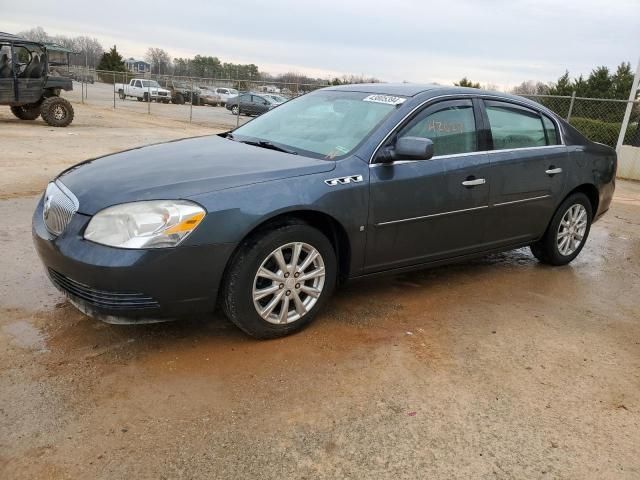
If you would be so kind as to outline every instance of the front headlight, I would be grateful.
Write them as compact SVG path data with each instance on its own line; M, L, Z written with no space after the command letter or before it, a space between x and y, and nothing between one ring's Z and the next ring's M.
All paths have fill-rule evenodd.
M206 213L204 209L193 202L182 200L161 200L157 201L143 201L117 205L105 209L97 213L90 221L84 233L84 238L93 242L109 246L121 248L153 248L172 247L177 245L193 231L203 219Z

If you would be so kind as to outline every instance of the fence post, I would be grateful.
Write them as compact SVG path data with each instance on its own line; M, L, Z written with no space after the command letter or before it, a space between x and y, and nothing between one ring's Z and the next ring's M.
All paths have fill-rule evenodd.
M191 80L191 94L190 111L189 122L192 123L192 119L193 107L195 93L194 89L194 85L193 78Z
M569 124L571 118L572 112L574 105L576 95L576 91L574 90L572 93L570 104L566 120Z
M150 115L151 96L150 91L150 80L148 80L148 95L147 99L148 107L148 115Z
M240 86L238 83L238 93L236 97L237 109L236 128L240 127L239 126L240 110L240 95L241 97L239 86Z
M116 82L116 75L115 70L112 74L113 88L113 105L114 111L116 108L116 86L115 88Z
M639 59L632 86L629 96L629 100L627 104L620 131L616 146L616 151L619 155L621 148L624 142L624 140L634 102L635 101L639 85L640 77L640 59Z

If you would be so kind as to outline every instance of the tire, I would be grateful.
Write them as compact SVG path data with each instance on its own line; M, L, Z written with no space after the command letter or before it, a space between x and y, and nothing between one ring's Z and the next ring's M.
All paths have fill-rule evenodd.
M149 94L148 93L144 93L143 96L143 100L144 102L148 102L150 101L149 96Z
M137 97L137 101L140 102L144 101L143 100L143 98L141 97Z
M34 104L21 106L14 106L10 107L12 113L18 118L22 120L26 120L31 121L36 119L40 116L41 112L41 106L38 102L38 104Z
M232 114L234 115L238 115L239 113L239 107L237 105L233 105L231 109Z
M176 93L174 97L172 99L172 103L182 105L186 103L185 102L184 96L180 93Z
M566 265L575 259L581 251L585 244L589 234L593 215L592 206L587 196L582 193L574 193L565 199L556 211L543 237L537 242L530 246L531 252L542 263L555 266Z
M49 97L44 100L41 107L41 114L44 121L51 126L56 127L66 127L73 121L74 115L74 111L72 106L66 99L59 97Z
M325 304L335 288L337 272L336 256L331 242L318 230L304 223L293 221L260 232L246 240L235 255L224 278L222 290L222 306L225 313L231 321L247 334L259 339L277 338L299 331L310 323ZM304 261L315 251L319 255L301 272L308 275L315 270L320 273L314 278L299 282L294 275L300 275L301 271L295 272L293 265L287 265L291 270L286 274L278 267L274 256L276 251L281 250L285 262L291 262L296 243L301 248L297 265L304 268ZM254 301L254 289L259 289L277 288L272 292ZM263 267L272 272L273 278L261 277L257 272ZM263 309L273 304L272 311L263 317L258 311L258 307ZM305 290L319 292L318 296L306 294ZM289 306L284 314L284 305ZM283 317L287 323L280 323Z
M126 98L126 96L122 90L119 90L119 97L121 100L125 100Z

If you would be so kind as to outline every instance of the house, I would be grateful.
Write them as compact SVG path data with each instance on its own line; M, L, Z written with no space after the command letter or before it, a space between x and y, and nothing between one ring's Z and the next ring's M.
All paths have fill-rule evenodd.
M128 70L133 73L145 73L150 71L150 64L142 60L138 60L131 57L124 60L125 65Z

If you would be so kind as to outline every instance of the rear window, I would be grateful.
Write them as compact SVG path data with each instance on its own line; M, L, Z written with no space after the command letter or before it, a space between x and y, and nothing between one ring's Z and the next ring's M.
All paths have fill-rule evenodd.
M546 135L541 116L535 111L504 102L500 102L491 101L485 103L487 115L489 119L490 127L493 140L493 148L496 150L534 147L547 145Z

